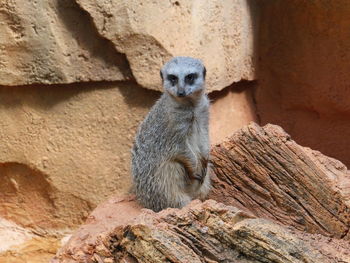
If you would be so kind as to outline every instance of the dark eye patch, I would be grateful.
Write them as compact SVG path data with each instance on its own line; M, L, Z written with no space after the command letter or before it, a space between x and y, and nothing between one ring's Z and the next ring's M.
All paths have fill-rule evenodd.
M178 77L174 75L170 74L167 76L167 78L171 83L173 85L177 84L178 80Z
M199 76L195 73L192 73L185 76L185 83L191 85L192 85L197 78Z

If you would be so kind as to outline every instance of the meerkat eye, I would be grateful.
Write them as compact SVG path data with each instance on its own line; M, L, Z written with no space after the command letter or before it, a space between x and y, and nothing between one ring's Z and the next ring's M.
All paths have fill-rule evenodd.
M198 76L196 73L193 73L186 75L185 80L186 83L190 85L191 85L193 84L195 80Z
M173 85L177 84L178 80L177 76L171 74L167 76L167 78L171 83Z

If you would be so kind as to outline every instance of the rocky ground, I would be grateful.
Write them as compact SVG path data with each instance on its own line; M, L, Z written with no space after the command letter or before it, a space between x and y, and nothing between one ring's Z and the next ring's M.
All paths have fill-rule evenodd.
M114 197L94 210L86 222L71 238L53 259L52 263L95 262L211 262L282 262L350 262L350 173L343 164L320 153L296 144L280 127L273 125L260 126L252 124L243 128L225 141L213 147L211 154L213 170L213 189L209 196L210 200L204 202L194 201L184 209L167 209L158 213L145 209L141 209L133 197Z

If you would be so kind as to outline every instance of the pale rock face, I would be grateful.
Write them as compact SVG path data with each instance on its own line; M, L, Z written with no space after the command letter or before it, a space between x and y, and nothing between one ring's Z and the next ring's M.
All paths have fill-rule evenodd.
M122 80L129 79L131 75L127 61L124 55L117 52L108 40L101 38L94 27L90 17L73 1L65 0L35 1L17 1L3 0L0 5L0 85L23 85L35 83L51 84L106 80Z
M0 216L26 227L47 231L76 226L86 217L86 213L112 193L125 193L129 187L130 151L136 129L159 94L155 92L148 91L137 86L110 83L44 87L0 87L0 170Z
M33 235L26 229L14 223L4 219L0 217L0 254L13 246L18 245L30 239Z
M254 78L252 17L253 9L246 0L224 1L189 1L185 0L175 1L114 1L76 0L80 7L74 1L62 0L40 1L6 1L0 4L1 11L0 38L0 59L2 67L0 67L0 85L19 85L35 83L68 83L95 80L125 80L134 77L140 85L151 89L160 90L159 68L172 56L187 55L203 59L208 71L208 91L219 90L243 79L250 80Z
M201 58L209 71L207 83L208 91L219 90L243 79L248 80L254 79L252 14L254 10L247 0L224 1L214 0L199 1L191 0L153 1L149 0L143 1L109 1L87 0L76 0L82 8L90 14L99 33L104 37L112 41L118 51L125 54L129 62L133 74L137 82L144 87L159 90L160 85L159 74L159 69L171 56L184 55Z

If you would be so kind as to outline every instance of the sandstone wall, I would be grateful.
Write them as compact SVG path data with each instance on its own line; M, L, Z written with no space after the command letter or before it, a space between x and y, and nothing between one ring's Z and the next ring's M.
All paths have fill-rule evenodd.
M208 70L208 90L219 90L242 79L249 80L254 79L255 68L253 59L254 55L252 31L254 21L251 15L252 9L248 0L222 1L190 1L184 0L155 2L150 0L144 1L99 1L95 0L79 1L57 0L35 1L16 1L5 0L1 4L1 47L0 85L13 85L37 83L67 83L96 80L126 80L134 77L139 84L150 89L160 90L159 67L173 55L188 55L203 58Z
M346 0L328 1L324 0L310 1L300 1L270 0L261 2L261 23L258 49L259 57L259 87L256 94L257 109L262 123L273 123L281 125L299 143L317 149L330 156L337 158L346 164L350 165L349 143L350 133L350 89L349 85L350 59L350 2Z
M111 43L99 35L89 15L85 12L72 0L19 1L3 0L0 4L0 85L23 85L35 83L49 84L83 82L81 81L122 80L131 78L131 72L125 55L117 52Z
M230 86L219 92L212 92L209 96L211 100L210 117L210 137L212 145L219 143L227 137L232 135L233 132L250 123L251 122L259 122L256 114L255 101L254 103L253 95L257 86L255 82L241 81Z
M0 87L0 110L1 120L0 139L2 143L0 147L0 210L1 215L24 226L47 229L52 228L56 229L79 224L87 211L113 192L125 193L129 185L129 154L136 128L158 96L157 92L151 92L132 84L104 83L89 83L91 84L60 85L47 87Z
M238 88L232 83L255 79L253 24L256 20L249 0L223 1L144 1L70 1L66 0L22 1L3 0L0 5L0 219L7 223L0 229L7 237L25 233L23 239L28 245L19 246L22 252L0 254L0 258L9 262L20 253L23 263L35 253L27 247L37 247L45 252L45 259L51 252L41 246L46 240L30 241L33 237L64 234L82 222L90 210L112 193L125 193L130 185L130 150L136 128L160 94L159 68L169 57L177 55L188 55L202 58L207 67L208 91L217 91L212 97L213 107L211 113L212 141L216 142L255 118L253 107L251 87ZM225 123L224 116L240 120ZM60 243L48 237L47 242ZM10 247L0 247L0 253ZM9 228L8 224L17 226Z

